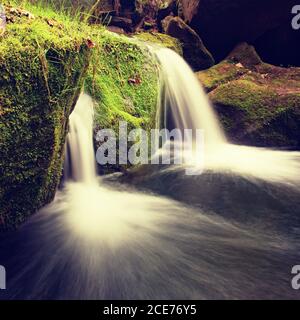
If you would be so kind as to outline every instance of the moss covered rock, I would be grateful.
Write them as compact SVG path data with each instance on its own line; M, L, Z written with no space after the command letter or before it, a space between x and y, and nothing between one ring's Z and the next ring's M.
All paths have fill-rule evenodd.
M93 58L86 81L86 88L98 104L95 116L96 125L101 128L110 128L118 131L119 121L127 121L131 129L141 127L146 127L150 125L150 120L155 109L157 97L158 82L157 65L147 48L141 45L135 40L109 32L103 32L97 40L98 47L96 53Z
M254 48L245 44L241 44L230 54L226 60L208 70L197 73L199 79L209 93L210 98L214 104L229 137L232 142L261 146L276 147L300 147L300 68L282 68L263 63L255 52Z
M95 26L93 40L96 41L96 45L86 81L86 89L96 102L95 119L95 133L100 129L113 129L118 137L120 120L127 122L128 132L133 129L143 128L149 130L155 126L155 121L157 101L159 85L159 78L157 61L147 46L149 45L169 48L181 53L181 47L177 40L166 35L155 33L141 33L131 37L120 35L106 31L98 32ZM102 166L98 169L105 172L115 170L121 170L125 167L117 165L106 167ZM95 141L95 148L99 148L99 142Z
M147 45L149 44L167 47L181 53L181 47L177 40L165 35L149 33L128 37L109 32L102 26L89 26L62 13L56 13L48 7L25 3L23 8L16 6L14 1L6 0L6 10L8 23L6 32L0 40L0 193L0 229L18 226L27 217L52 200L61 176L65 141L68 128L68 118L85 83L85 87L97 103L95 114L95 130L106 128L113 129L118 132L119 121L127 121L129 130L136 128L150 129L154 124L158 91L158 69L157 64Z
M4 229L17 226L28 216L52 200L61 175L64 145L69 115L73 108L82 87L83 77L89 60L90 50L86 44L86 35L84 30L78 30L78 25L45 10L34 8L31 14L22 14L22 10L6 5L6 11L9 18L6 32L0 39L0 204L0 229Z
M155 46L161 47L168 48L176 52L180 55L182 56L183 54L183 50L182 45L179 40L174 37L165 34L154 32L143 32L135 34L134 38L135 38L150 45Z

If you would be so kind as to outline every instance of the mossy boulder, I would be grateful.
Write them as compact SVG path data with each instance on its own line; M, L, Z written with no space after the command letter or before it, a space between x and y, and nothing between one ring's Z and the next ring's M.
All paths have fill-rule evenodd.
M241 44L230 54L226 60L208 70L197 73L198 78L204 86L219 115L230 140L236 143L272 147L285 147L300 148L300 68L282 68L263 63L255 51L254 48L246 44Z
M141 32L134 35L134 38L153 46L160 47L168 48L176 52L180 55L183 56L183 48L181 42L176 38L162 33L152 32Z
M17 226L33 213L53 199L61 175L65 138L68 127L68 118L80 93L91 50L86 46L86 33L82 30L78 29L78 25L45 10L34 8L32 13L23 15L21 10L6 5L6 11L9 16L6 32L0 39L0 204L0 229L5 229Z
M158 91L158 72L156 63L152 56L147 48L134 39L108 32L103 32L99 38L97 43L98 47L96 53L93 58L86 81L86 88L98 104L96 108L95 120L96 124L99 128L109 128L118 131L119 121L127 121L130 129L150 126L149 122L155 109Z
M129 130L139 128L151 129L154 125L158 88L158 66L147 45L149 44L171 48L180 53L181 47L177 40L165 35L149 33L128 37L109 32L103 26L90 26L62 13L56 13L48 7L25 3L23 8L16 7L15 1L5 1L8 24L6 32L0 40L0 177L0 229L6 229L17 226L43 206L52 201L61 176L64 154L65 137L68 131L68 118L73 109L85 82L85 88L97 102L95 113L95 130L106 128L113 129L118 132L119 121L127 121Z
M120 35L107 31L103 31L93 34L93 40L97 43L90 66L85 85L86 89L96 102L95 119L95 137L99 129L113 129L118 139L119 127L120 120L127 122L128 131L141 128L148 130L155 127L155 121L159 83L159 73L157 61L148 46L165 47L169 48L181 53L181 47L177 40L165 35L157 33L140 33L131 37ZM127 166L99 166L100 172L109 172L117 170L122 170ZM95 140L95 148L97 149L101 144Z

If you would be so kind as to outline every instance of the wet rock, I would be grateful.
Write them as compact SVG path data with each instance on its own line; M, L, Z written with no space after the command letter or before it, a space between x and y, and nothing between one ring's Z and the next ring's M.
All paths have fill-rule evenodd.
M124 17L122 17L113 16L110 21L109 26L113 26L119 28L120 28L127 32L132 32L133 30L133 23L132 19Z
M245 43L240 45L222 62L205 71L197 73L199 79L204 86L216 110L231 141L235 143L267 147L283 147L300 148L300 68L284 68L263 63L253 48Z
M30 215L53 200L61 176L63 161L64 145L68 127L68 119L80 93L89 60L91 50L86 45L83 33L78 35L74 30L67 29L55 23L49 24L44 17L35 17L25 10L14 8L7 9L9 22L6 33L0 42L0 185L0 231L16 227Z
M208 68L214 65L214 60L212 56L208 50L207 50L202 41L195 31L186 24L184 22L181 18L177 17L171 18L168 17L168 20L166 29L166 33L171 36L178 39L182 43L183 49L183 55L185 59L191 66L195 71L203 70Z

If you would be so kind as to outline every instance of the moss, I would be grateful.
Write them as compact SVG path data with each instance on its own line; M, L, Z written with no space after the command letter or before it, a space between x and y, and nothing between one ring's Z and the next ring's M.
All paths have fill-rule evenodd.
M241 45L224 61L208 70L197 73L199 79L205 87L218 112L225 129L231 140L235 142L265 146L291 146L295 147L300 146L300 141L299 137L300 129L300 125L295 124L294 119L299 119L300 101L300 75L299 68L282 68L263 63L256 54L251 46L248 47L249 51L247 60L247 47ZM242 49L239 54L238 48Z
M118 131L119 120L127 121L131 128L143 127L148 128L152 126L153 116L155 109L158 91L158 71L156 63L148 49L133 39L108 32L105 32L100 35L95 34L94 38L97 42L97 47L94 54L86 81L86 88L98 103L95 120L97 125L102 128L112 128Z
M155 120L158 92L158 82L159 78L157 62L153 55L150 51L148 45L155 45L170 48L182 54L181 46L177 40L165 35L156 33L142 33L132 36L119 35L108 31L101 27L97 26L92 26L89 30L89 36L95 44L87 76L85 82L85 88L96 102L95 119L95 131L105 128L113 129L118 137L119 127L119 121L126 121L128 126L128 131L139 128L149 130L155 126ZM115 170L123 170L123 166L118 166L108 167L108 172ZM100 167L102 171L107 172L107 168ZM95 149L100 145L95 140Z
M85 87L97 102L95 128L111 128L117 131L119 120L127 121L130 129L142 127L148 129L154 126L155 110L158 91L158 69L155 61L143 41L159 44L181 51L177 41L167 36L159 35L140 35L131 38L110 33L100 26L89 26L63 13L55 12L49 8L25 2L21 10L17 5L17 11L8 9L10 23L4 36L0 40L0 182L0 229L17 226L33 213L53 199L61 174L65 139L68 127L68 119L85 81ZM5 0L4 4L16 6L16 2Z
M53 199L61 174L64 145L69 115L80 92L83 82L83 77L89 60L90 52L85 43L86 35L74 22L66 22L66 18L52 13L51 18L55 18L57 23L52 26L46 20L49 12L37 9L32 12L36 18L32 19L16 14L13 23L9 23L5 34L0 40L0 172L0 228L9 228L19 225L28 216Z
M93 32L92 38L97 43L90 66L86 82L86 88L98 104L96 108L95 121L95 125L96 129L105 128L113 129L118 136L120 121L126 121L128 125L128 131L138 128L149 130L155 126L155 120L158 91L158 82L159 78L157 61L147 47L149 43L149 38L145 37L142 42L140 36L136 37L127 37L106 31L99 33L96 26ZM169 37L162 37L159 45L168 47L177 42ZM113 170L122 170L118 165L113 167ZM99 146L96 142L96 148ZM104 168L104 172L108 171Z
M226 83L239 77L249 71L244 68L240 68L236 66L236 64L228 62L229 61L224 61L217 65L212 67L204 72L201 71L196 73L197 76L200 81L203 85L205 89L209 92L211 91L220 85Z
M151 32L142 32L144 33L139 33L134 36L134 38L138 39L138 40L146 42L153 45L160 46L174 50L176 52L182 56L183 54L182 45L181 47L180 41L170 36L164 34Z

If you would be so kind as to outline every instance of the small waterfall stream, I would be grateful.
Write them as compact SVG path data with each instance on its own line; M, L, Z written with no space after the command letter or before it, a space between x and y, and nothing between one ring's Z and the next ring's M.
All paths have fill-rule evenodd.
M194 131L197 129L203 129L205 136L206 144L215 148L226 142L225 135L204 91L199 82L196 78L192 70L184 60L176 53L169 49L161 49L155 52L161 67L160 78L160 98L158 106L157 119L157 126L164 128L176 128L181 130L190 129Z
M286 153L235 146L228 144L205 95L184 61L172 52L163 50L157 53L162 69L162 84L165 96L160 110L171 110L175 127L195 129L199 127L205 130L210 149L205 167L213 172L206 176L181 179L184 191L207 200L214 194L210 191L215 186L218 191L207 210L205 206L192 206L133 188L131 184L120 184L117 176L110 181L96 176L95 161L92 140L93 112L93 101L88 95L82 94L70 119L70 130L65 171L69 173L64 188L58 192L55 201L31 219L17 232L0 237L0 256L8 271L7 291L0 291L0 296L9 299L206 299L296 298L297 293L290 288L290 267L299 262L299 243L288 234L274 230L273 225L262 217L258 217L255 227L236 221L229 220L218 214L220 210L211 204L224 204L221 210L228 212L227 204L241 212L251 215L256 210L255 203L238 202L239 195L248 190L253 191L259 205L264 205L263 210L274 214L274 221L280 220L272 202L289 195L294 195L286 200L291 204L278 208L284 215L288 209L298 205L299 194L293 184L292 189L277 187L278 182L295 181L298 154ZM227 191L238 189L237 193L223 201L220 188L227 178L222 176L214 185L214 170L221 172L228 170L235 171ZM268 193L264 185L239 178L242 173L271 181L277 186ZM167 173L159 183L168 182L172 195L179 187L177 170ZM295 235L297 226L290 216ZM153 170L160 171L159 167L152 166ZM273 201L263 201L267 196ZM200 181L195 189L195 181ZM142 173L143 180L148 177Z
M203 156L195 153L191 156L195 159L191 162L195 165L203 166L203 161L197 160L204 158L204 169L222 172L233 172L247 176L251 176L265 180L280 183L300 184L300 152L287 152L268 149L234 145L229 143L226 138L225 134L215 112L198 80L192 70L184 60L180 56L170 49L160 49L155 52L160 65L161 73L161 79L160 84L161 98L159 101L157 117L157 127L185 129L190 129L194 132L198 129L202 129L204 133L204 143Z
M67 147L65 165L66 179L70 178L77 182L96 183L96 167L93 143L93 102L90 96L83 93L79 98L77 105L70 117L69 126L69 133L67 139Z

